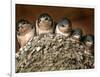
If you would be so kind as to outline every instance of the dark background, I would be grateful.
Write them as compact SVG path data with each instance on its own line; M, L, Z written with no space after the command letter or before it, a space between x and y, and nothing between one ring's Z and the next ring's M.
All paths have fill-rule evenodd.
M69 7L65 7L45 6L32 5L16 4L16 22L21 19L26 19L31 22L31 23L35 25L35 22L38 17L41 13L46 13L50 14L55 22L59 21L62 17L67 17L71 20L73 29L77 28L81 28L83 31L84 35L87 34L93 34L94 36L94 9L92 8L81 8Z

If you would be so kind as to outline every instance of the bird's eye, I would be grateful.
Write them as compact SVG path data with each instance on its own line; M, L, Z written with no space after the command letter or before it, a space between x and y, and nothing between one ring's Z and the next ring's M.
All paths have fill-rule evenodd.
M19 27L16 28L19 29Z
M45 19L46 20L48 20L47 16Z
M63 24L60 26L65 27Z
M39 24L41 21L41 19L39 19L38 22Z
M81 35L81 33L77 33L77 35Z
M91 40L87 40L87 42L91 42Z

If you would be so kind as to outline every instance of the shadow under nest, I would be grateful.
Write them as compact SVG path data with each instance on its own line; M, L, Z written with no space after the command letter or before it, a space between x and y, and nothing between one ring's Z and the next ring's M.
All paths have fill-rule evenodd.
M19 50L20 54L15 60L16 62L16 68L15 66L16 70L15 69L16 73L35 72L50 71L68 70L83 69L89 69L94 68L94 55L90 54L88 54L84 53L85 49L85 45L81 42L74 42L67 38L63 36L56 35L50 34L45 34L47 35L42 35L33 37L33 39L29 41L26 45L27 46L25 46Z

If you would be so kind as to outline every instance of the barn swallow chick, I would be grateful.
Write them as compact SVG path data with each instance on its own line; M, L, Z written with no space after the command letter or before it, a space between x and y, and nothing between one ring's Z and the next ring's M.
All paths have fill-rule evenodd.
M28 41L32 39L33 37L34 35L35 37L35 27L33 26L32 25L29 21L22 19L21 20L17 22L17 38L20 48L24 47Z
M46 13L44 13L40 15L36 21L36 29L37 35L49 33L53 33L53 21L52 17L48 14Z
M86 35L83 40L84 40L85 45L89 48L93 47L94 43L94 39L93 35Z
M73 30L71 40L74 41L79 42L81 40L82 36L82 29L76 28L78 29Z
M56 26L56 30L55 33L58 34L68 37L71 35L72 28L72 24L70 20L68 18L64 18L58 22Z
M94 46L93 48L94 44L94 36L92 35L87 35L83 37L83 41L86 47L85 53L89 53L94 54Z

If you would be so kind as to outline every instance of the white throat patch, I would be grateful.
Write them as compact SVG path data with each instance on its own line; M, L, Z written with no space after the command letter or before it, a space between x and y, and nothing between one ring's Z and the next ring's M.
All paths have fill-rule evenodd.
M62 35L66 36L67 37L71 34L69 33L64 33L59 30L58 25L56 27L56 33Z

